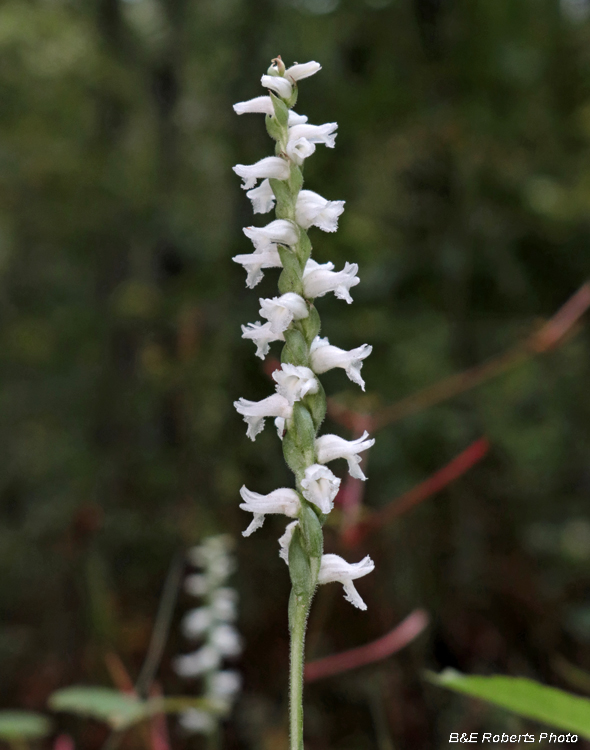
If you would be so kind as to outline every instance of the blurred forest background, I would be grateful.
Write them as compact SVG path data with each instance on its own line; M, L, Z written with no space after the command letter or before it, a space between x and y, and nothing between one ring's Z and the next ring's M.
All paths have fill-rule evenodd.
M208 534L228 532L235 536L244 654L236 663L245 678L243 692L225 732L223 747L280 750L285 747L288 574L276 547L285 519L271 519L248 541L239 536L251 518L237 508L241 484L263 493L291 483L275 432L270 427L252 444L231 402L268 396L270 383L251 342L240 339L240 324L257 319L257 297L276 293L273 270L252 294L232 255L251 252L241 227L267 221L253 214L231 165L252 163L273 151L261 115L234 116L231 104L263 94L258 79L278 53L287 63L319 60L324 70L301 84L297 110L316 124L338 120L336 150L319 149L306 165L306 187L347 205L337 235L311 230L317 260L359 262L361 279L351 306L327 297L319 302L325 336L345 350L369 342L375 349L365 365L366 396L337 371L323 380L336 405L382 417L367 470L366 511L378 511L440 470L477 441L488 440L488 452L460 477L351 544L334 516L326 535L326 549L356 561L369 552L378 566L359 586L369 612L353 611L336 585L320 590L310 622L309 659L349 649L381 637L419 606L429 613L430 625L411 645L386 660L308 686L307 730L310 750L419 750L447 746L449 731L510 731L518 720L428 685L422 671L452 666L466 673L523 675L576 692L570 664L590 669L590 332L582 317L560 335L534 335L590 277L590 2L584 0L187 0L5 0L0 8L0 416L0 696L3 706L44 710L51 691L72 683L112 685L116 658L135 680L145 655L164 580L173 557ZM177 678L170 663L186 646L177 625L192 600L181 592L157 680L167 695L200 691ZM105 727L60 715L57 723L84 750L94 750L104 742ZM169 720L172 748L201 748L201 737L188 738ZM489 369L456 381L444 380L496 357ZM352 431L330 419L325 428L350 439ZM132 732L126 746L143 746Z

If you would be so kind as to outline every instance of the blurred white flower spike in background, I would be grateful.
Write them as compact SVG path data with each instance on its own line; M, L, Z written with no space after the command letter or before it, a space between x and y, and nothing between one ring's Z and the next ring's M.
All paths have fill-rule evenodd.
M232 553L233 541L228 535L219 535L206 538L202 543L189 550L188 557L191 564L201 570L186 577L184 589L190 595L202 599L201 605L187 612L181 623L182 632L186 638L200 643L195 651L176 657L173 666L180 677L192 680L201 679L204 685L203 699L207 708L189 708L180 715L179 722L186 733L212 734L218 731L220 722L229 715L241 687L241 675L236 669L223 669L223 660L238 657L242 650L242 639L234 624L237 618L237 592L225 584L236 568Z
M321 323L314 301L331 292L349 304L353 302L350 290L360 283L357 264L348 262L337 272L331 262L320 264L311 258L312 247L308 231L336 232L345 201L327 199L312 191L303 189L303 166L321 144L334 149L338 126L336 122L314 125L292 111L298 96L298 83L322 70L316 61L286 67L278 56L260 79L269 94L233 105L236 114L263 113L268 133L276 143L275 154L250 165L237 165L233 169L242 179L255 214L266 214L275 207L276 219L262 227L246 227L243 231L253 244L256 252L234 257L246 270L246 285L251 289L263 278L262 269L280 268L277 297L261 298L259 314L267 323L254 322L242 327L242 335L256 343L256 356L265 359L273 342L282 341L281 367L272 373L276 386L275 393L255 403L240 397L233 405L248 425L247 436L254 440L264 426L265 418L273 416L287 465L293 471L295 488L281 488L264 495L243 487L241 509L253 513L253 519L243 535L248 536L261 526L266 514L280 514L292 520L280 540L280 556L288 564L292 585L289 615L291 639L290 696L290 750L302 750L303 714L302 700L304 636L308 612L317 585L335 581L343 583L346 599L361 610L367 607L352 582L371 572L375 566L369 557L352 564L335 555L323 555L323 524L332 509L342 480L323 464L344 457L352 476L364 480L359 453L368 450L375 442L366 434L352 442L332 434L317 437L326 412L326 396L317 375L334 368L343 368L351 381L365 390L360 370L372 347L365 344L347 352L319 337Z

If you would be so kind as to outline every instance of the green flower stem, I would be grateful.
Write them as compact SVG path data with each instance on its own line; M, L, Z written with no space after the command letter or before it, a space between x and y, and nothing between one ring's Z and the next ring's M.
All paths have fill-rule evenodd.
M291 592L289 606L290 648L290 750L303 750L303 688L304 648L307 619L317 582L323 547L322 523L316 510L304 498L301 482L307 467L316 464L315 437L326 410L326 397L320 383L317 392L294 405L292 418L283 437L283 451L287 463L295 475L297 489L301 494L301 510L298 517L299 525L293 536L289 549L289 571L293 587ZM291 325L285 333L285 344L281 356L281 362L309 368L311 344L320 329L319 316L312 301L306 299L309 309L308 317ZM280 294L291 292L304 296L303 283L303 272L311 253L311 245L306 231L299 226L299 241L290 248L278 246L283 269L278 284ZM302 167L292 164L289 179L284 181L271 179L270 183L276 198L276 218L296 222L296 202L303 183ZM275 116L266 120L268 132L276 142L275 154L284 156L288 141L288 108L294 105L296 98L296 88L290 101L285 101L271 94Z
M303 686L304 648L307 619L311 602L311 597L296 595L294 589L291 594L291 598L294 603L292 609L290 655L290 750L304 750L303 737Z

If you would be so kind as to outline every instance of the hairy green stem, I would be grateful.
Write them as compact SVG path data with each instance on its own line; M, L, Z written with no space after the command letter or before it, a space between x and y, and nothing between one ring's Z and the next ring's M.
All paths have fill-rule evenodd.
M293 590L291 594L293 604L291 626L290 659L290 750L303 750L303 681L305 636L307 620L311 602L311 598L296 594Z
M308 615L317 582L323 547L323 535L317 511L305 499L301 483L306 468L316 463L315 438L326 409L325 393L318 380L318 392L294 404L292 417L283 438L283 450L286 462L295 475L297 489L301 494L301 508L298 518L299 523L289 547L289 570L293 586L289 604L290 650L290 750L303 750L303 683L305 634ZM311 300L305 299L309 309L308 317L294 323L285 332L285 344L280 361L298 366L310 367L311 344L320 329L319 317ZM304 228L298 226L299 240L293 247L277 246L283 269L279 281L279 293L292 292L304 297L303 273L311 252L311 244ZM296 208L298 196L303 184L302 167L292 163L288 181L271 179L270 183L276 198L276 217L296 223ZM275 154L284 156L288 142L288 108L294 106L297 89L289 102L282 101L271 93L275 116L266 120L269 134L276 142Z

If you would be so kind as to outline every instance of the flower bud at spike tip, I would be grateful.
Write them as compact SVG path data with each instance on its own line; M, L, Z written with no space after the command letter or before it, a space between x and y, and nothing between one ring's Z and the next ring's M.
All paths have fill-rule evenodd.
M280 76L284 76L286 68L284 63L282 60L280 55L279 55L271 61L271 66L267 72L272 75L277 74Z

